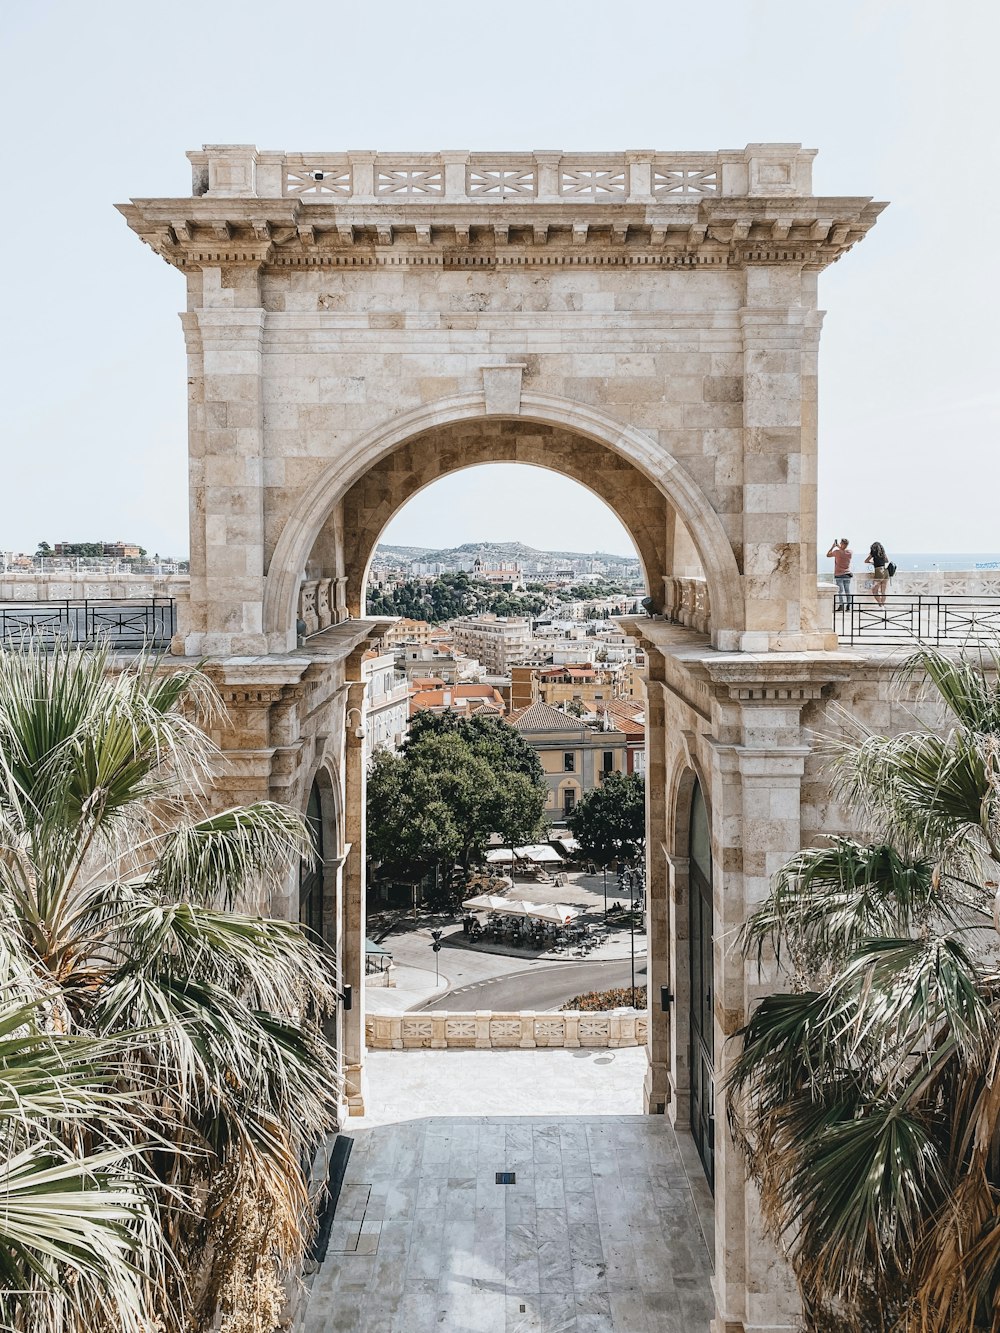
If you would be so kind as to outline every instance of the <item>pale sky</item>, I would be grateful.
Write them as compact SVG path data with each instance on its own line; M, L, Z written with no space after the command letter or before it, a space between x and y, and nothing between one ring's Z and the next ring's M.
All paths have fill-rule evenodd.
M5 5L0 27L0 105L7 128L4 170L3 483L0 493L0 549L33 549L39 540L131 538L162 554L187 552L185 362L179 320L184 283L130 233L112 205L131 197L189 194L190 174L184 151L207 142L250 142L271 149L713 149L760 141L797 141L819 150L814 178L817 193L871 196L892 202L867 240L822 277L820 544L843 532L859 547L878 536L890 551L998 551L1000 475L997 300L1000 253L991 229L1000 211L996 8L972 1L854 0L831 6L784 0L719 0L711 5L645 0L616 8L603 0L508 0L502 6L306 0L281 8L255 0L175 0L165 9L116 0ZM570 483L542 473L534 504L526 504L517 469L502 467L489 480L471 470L424 492L392 525L391 538L431 547L488 537L554 548L629 550L618 523L598 502L566 503Z

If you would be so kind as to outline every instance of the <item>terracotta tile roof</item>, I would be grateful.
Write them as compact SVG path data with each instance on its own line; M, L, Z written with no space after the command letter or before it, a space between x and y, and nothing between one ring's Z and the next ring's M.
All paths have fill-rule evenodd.
M555 732L570 729L587 730L585 724L578 719L559 710L543 702L539 701L510 718L510 722L520 732Z
M467 713L485 708L500 713L506 712L502 696L494 687L482 683L428 688L411 692L410 701L411 714L420 710L452 708L456 711Z
M637 707L634 701L624 700L612 700L607 702L605 710L617 729L623 731L627 736L645 737L645 713L643 708Z

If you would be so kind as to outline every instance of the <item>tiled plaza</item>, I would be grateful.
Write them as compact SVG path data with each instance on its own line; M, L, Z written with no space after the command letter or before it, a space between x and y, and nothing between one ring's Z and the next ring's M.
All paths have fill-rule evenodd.
M377 1053L369 1070L380 1122L351 1127L354 1143L326 1259L315 1278L302 1326L304 1333L611 1333L707 1333L712 1313L709 1254L703 1225L710 1216L707 1190L683 1165L684 1148L664 1118L624 1113L594 1114L594 1083L608 1095L616 1082L635 1077L639 1052L593 1052L575 1060L569 1051ZM424 1078L436 1081L438 1109L450 1106L449 1082L475 1087L486 1108L504 1100L504 1091L520 1087L535 1106L566 1099L574 1078L580 1089L583 1114L575 1114L572 1101L548 1114L427 1116L418 1089L410 1088L414 1119L402 1119L390 1109L394 1070L404 1074L413 1055L427 1054ZM514 1184L497 1184L497 1172L514 1173Z

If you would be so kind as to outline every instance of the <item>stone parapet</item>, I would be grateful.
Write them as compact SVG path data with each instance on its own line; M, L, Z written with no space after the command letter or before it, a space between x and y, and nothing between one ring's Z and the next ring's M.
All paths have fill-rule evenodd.
M441 1011L421 1014L369 1014L366 1018L365 1044L369 1050L410 1049L610 1048L640 1046L646 1043L648 1019L646 1011L590 1013L571 1011L562 1013L504 1012L479 1011L471 1013Z
M189 574L139 574L63 571L40 573L22 573L8 572L0 576L0 601L15 602L44 602L59 601L145 599L156 597L187 598L190 590Z

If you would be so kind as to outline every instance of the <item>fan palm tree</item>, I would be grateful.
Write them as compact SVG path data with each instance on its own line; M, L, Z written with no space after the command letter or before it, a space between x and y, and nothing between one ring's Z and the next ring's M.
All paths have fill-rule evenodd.
M303 1163L332 1124L338 1092L336 1058L319 1025L336 1000L337 981L330 959L293 924L261 915L270 889L310 851L306 824L289 809L267 802L205 815L205 790L214 753L203 726L219 706L207 678L195 669L172 670L144 655L122 668L104 651L82 652L57 645L47 653L28 643L0 655L0 962L0 996L9 1027L0 1019L0 1133L8 1128L8 1173L0 1178L0 1218L17 1196L24 1217L8 1254L0 1222L0 1273L8 1326L37 1333L200 1332L221 1321L226 1333L272 1333L283 1299L283 1279L300 1262L311 1227ZM2 1040L23 1028L34 1035L33 1057L48 1060L53 1092L17 1130L3 1116L2 1090L13 1068ZM29 1222L34 1204L54 1225L49 1234ZM22 1167L29 1185L17 1194Z
M1000 1329L1000 980L995 897L1000 867L1000 659L996 651L977 662L921 648L904 670L921 671L947 722L938 732L915 731L892 737L869 735L837 755L834 781L875 836L869 844L844 837L800 853L775 877L769 897L749 919L743 934L744 952L791 978L793 993L767 996L749 1019L730 1079L730 1119L760 1188L766 1224L785 1246L797 1275L809 1329L952 1333Z

